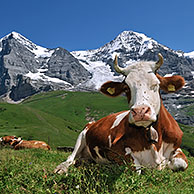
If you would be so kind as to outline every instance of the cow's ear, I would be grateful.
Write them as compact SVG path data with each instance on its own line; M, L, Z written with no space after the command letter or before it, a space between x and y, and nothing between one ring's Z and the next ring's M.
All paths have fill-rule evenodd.
M175 92L182 88L185 84L184 78L178 75L173 76L169 77L163 77L157 74L157 77L160 81L160 88L166 92L170 93Z
M104 94L110 97L114 97L118 96L124 92L125 83L124 85L124 83L109 81L105 83L101 86L100 91Z

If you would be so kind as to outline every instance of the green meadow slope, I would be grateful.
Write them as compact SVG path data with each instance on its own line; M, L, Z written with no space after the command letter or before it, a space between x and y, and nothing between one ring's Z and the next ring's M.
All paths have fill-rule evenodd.
M84 127L88 121L99 119L111 113L129 109L126 98L122 96L115 98L109 98L99 93L77 92L54 91L54 92L43 93L32 96L20 104L14 104L0 103L0 136L7 135L12 135L21 136L25 139L29 140L32 139L43 140L49 143L53 149L59 146L72 146L74 145L78 134ZM182 142L183 147L193 153L194 143L194 127L180 125L184 132L183 143ZM193 114L192 108L188 110L188 114Z
M99 93L74 92L56 91L54 92L42 93L31 97L20 104L14 104L0 103L0 136L8 135L12 135L21 136L25 139L29 140L32 139L43 140L49 143L53 149L59 146L73 146L75 143L78 134L84 127L87 122L94 119L96 120L113 112L116 112L127 109L127 103L125 97L120 97L113 99L108 98Z

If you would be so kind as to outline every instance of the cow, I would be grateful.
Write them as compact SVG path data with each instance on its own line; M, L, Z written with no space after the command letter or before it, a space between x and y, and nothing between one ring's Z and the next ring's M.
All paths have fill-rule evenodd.
M12 141L17 141L15 140L20 141L21 139L21 137L11 136L3 136L5 137L1 137L0 140L0 144L4 146L6 145L10 145Z
M163 63L163 56L159 53L158 55L159 59L157 62L151 61L142 61L136 62L124 68L119 67L118 62L118 57L115 55L114 68L117 73L124 75L124 81L118 82L108 81L101 86L100 91L104 94L110 97L116 97L125 92L129 106L129 110L111 114L95 122L88 123L84 129L79 135L72 153L65 162L63 162L55 168L54 172L60 174L67 173L69 166L75 163L76 160L84 160L91 159L98 163L106 163L115 162L119 164L131 163L133 168L141 175L142 167L153 168L161 170L166 167L171 169L174 171L185 170L188 166L188 161L185 155L182 151L180 147L182 140L183 133L178 124L164 106L160 93L160 89L169 93L176 92L184 86L185 82L183 77L176 75L169 77L162 77L157 72L160 67Z
M12 145L15 150L26 149L40 149L49 150L51 149L49 145L43 141L32 140L28 141L27 140L23 140L17 141L19 140L13 140L11 143L11 147Z

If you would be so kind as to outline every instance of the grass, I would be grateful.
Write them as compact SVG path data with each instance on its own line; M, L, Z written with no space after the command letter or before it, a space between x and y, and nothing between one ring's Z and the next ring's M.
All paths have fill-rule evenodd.
M189 168L183 172L173 172L168 169L161 171L156 170L144 169L144 173L140 176L136 173L130 170L129 166L126 165L122 166L115 165L83 164L77 168L73 166L69 168L68 176L55 174L53 172L54 168L66 158L69 153L58 152L56 151L32 150L23 150L17 151L9 149L0 149L0 189L1 193L12 193L16 194L31 193L54 193L59 194L63 193L68 194L100 194L105 193L110 194L140 193L174 193L178 194L180 193L189 194L194 193L194 158L189 156Z
M190 155L194 156L194 127L187 126L183 125L180 125L181 129L185 132L184 133L181 146L185 150L189 151Z

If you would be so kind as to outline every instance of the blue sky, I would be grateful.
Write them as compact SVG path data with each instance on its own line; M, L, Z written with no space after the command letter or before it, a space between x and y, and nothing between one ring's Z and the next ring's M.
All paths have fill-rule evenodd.
M18 0L0 1L1 8L0 13L1 22L0 25L0 38L13 31L19 32L20 33L37 44L49 48L55 48L60 46L70 51L77 50L95 49L102 46L115 38L120 33L125 30L131 30L143 33L161 43L175 50L182 50L186 52L194 51L194 0L106 0Z

